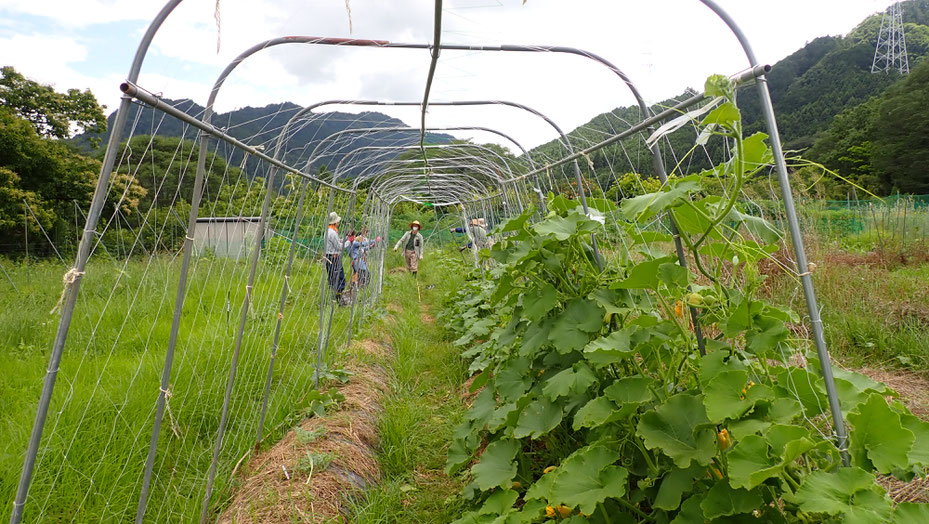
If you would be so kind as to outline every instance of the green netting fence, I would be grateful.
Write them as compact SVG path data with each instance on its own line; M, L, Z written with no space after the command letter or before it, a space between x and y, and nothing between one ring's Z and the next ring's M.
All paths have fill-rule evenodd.
M803 199L797 200L797 209L803 230L827 241L838 241L848 246L863 249L873 249L888 243L900 243L902 247L925 244L929 236L929 195L895 195L877 199L837 200ZM765 217L777 222L784 222L783 212L774 202L755 200L744 205L743 212Z

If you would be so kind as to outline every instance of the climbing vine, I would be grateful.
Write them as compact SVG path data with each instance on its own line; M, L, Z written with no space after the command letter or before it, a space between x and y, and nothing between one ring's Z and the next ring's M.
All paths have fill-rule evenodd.
M738 199L742 183L765 173L774 158L762 132L744 138L732 86L724 76L709 78L705 91L719 102L699 123L701 141L714 136L727 140L731 159L700 174L674 177L657 191L624 200L618 210L606 201L595 201L586 215L575 201L550 195L547 216L534 222L532 209L502 224L497 231L506 238L493 247L491 278L473 280L449 298L444 314L476 376L471 385L474 400L450 447L446 469L470 480L464 494L476 507L457 523L563 521L568 522L928 522L929 506L893 503L875 480L878 473L909 480L929 466L929 424L912 415L885 386L857 373L834 370L850 435L850 466L845 467L825 413L828 404L818 362L788 327L800 321L793 311L765 302L757 293L764 278L757 263L778 249L779 233L767 220L740 212ZM622 248L599 256L592 246L591 235L605 235L603 212L617 217ZM655 224L675 222L692 264L680 266L669 234ZM687 312L696 307L705 338L706 356L699 355L694 323Z

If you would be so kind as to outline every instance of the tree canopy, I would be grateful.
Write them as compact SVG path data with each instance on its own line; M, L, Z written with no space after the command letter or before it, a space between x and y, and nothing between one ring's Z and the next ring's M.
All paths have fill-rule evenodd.
M103 110L90 90L69 89L66 93L58 93L51 85L44 85L26 78L10 66L0 67L0 104L31 123L41 137L63 139L71 137L75 130L96 135L106 131L107 124Z
M834 118L828 129L820 134L807 156L825 165L853 184L880 195L896 192L919 194L929 193L929 60L923 60L906 76L901 78L880 97L874 97L863 103L845 110ZM848 188L847 184L836 184L832 196L844 195Z
M929 60L923 60L909 75L890 88L878 107L873 123L872 150L871 149L873 167L884 183L901 192L922 194L929 193Z

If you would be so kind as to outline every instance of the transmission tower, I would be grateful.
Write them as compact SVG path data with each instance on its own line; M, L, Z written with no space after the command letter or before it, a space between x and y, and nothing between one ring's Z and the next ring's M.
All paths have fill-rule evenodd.
M903 10L901 4L898 2L891 5L883 15L881 25L871 69L872 73L897 71L901 74L907 74L909 71L902 16Z

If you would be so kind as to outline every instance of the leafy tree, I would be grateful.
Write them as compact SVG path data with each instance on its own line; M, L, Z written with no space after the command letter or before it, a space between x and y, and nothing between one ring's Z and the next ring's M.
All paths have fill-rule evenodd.
M874 168L888 186L901 192L922 194L929 193L929 60L924 60L905 78L890 88L878 107L874 127L872 156Z
M173 137L142 135L137 135L128 140L128 149L133 152L117 169L118 174L133 178L146 192L141 196L139 204L140 209L147 209L153 205L166 208L179 199L190 200L193 189L199 152L199 145L193 141ZM243 177L243 172L236 166L229 165L224 158L210 151L206 158L207 174L205 180L203 198L204 203L216 200L220 190L224 185ZM127 148L127 142L123 142L122 149Z
M39 234L39 224L48 230L53 226L55 216L35 192L23 189L20 176L8 168L0 167L0 238L15 236L28 224L31 234ZM26 202L38 219L38 224L33 220L25 218L25 206Z
M889 189L886 183L875 173L871 162L873 122L881 101L875 97L864 103L844 111L835 117L829 128L819 136L806 156L827 166L852 183L877 194L885 194ZM850 189L848 184L839 184L836 188L837 193L831 196L844 198L846 191Z
M39 135L32 123L5 107L0 107L0 167L3 171L0 180L3 190L0 200L0 236L6 244L19 244L23 231L23 201L25 198L40 224L56 238L54 230L71 224L75 202L84 210L89 206L100 169L100 161L76 153L62 141L45 138ZM117 202L124 213L131 213L145 194L145 189L135 182L117 175L114 179L108 199L107 209L114 210ZM30 227L35 227L30 219Z
M33 199L34 209L38 215L47 217L51 225L59 218L68 217L73 213L73 202L77 200L84 208L90 200L99 168L99 162L74 153L62 143L41 138L30 122L18 116L6 108L0 108L0 165L12 174L6 175L5 185L18 195ZM20 198L18 216L22 215L22 202ZM5 214L2 220L10 219Z
M31 123L39 135L46 138L66 139L72 136L72 126L83 132L97 135L107 129L103 109L89 90L68 89L67 93L58 93L52 86L40 84L26 78L10 66L0 67L0 103Z
M625 198L658 191L661 187L661 181L656 177L644 177L637 173L630 172L625 174L616 181L605 193L606 198L618 202Z

